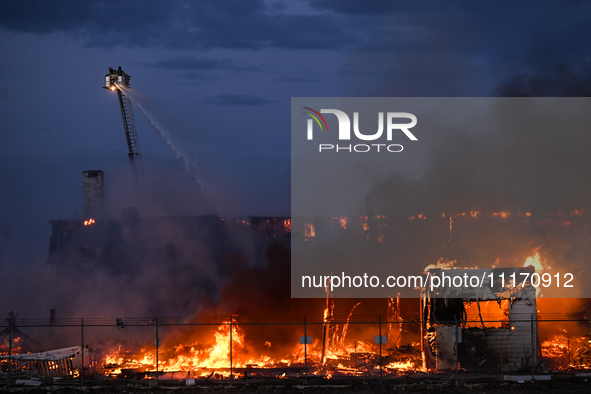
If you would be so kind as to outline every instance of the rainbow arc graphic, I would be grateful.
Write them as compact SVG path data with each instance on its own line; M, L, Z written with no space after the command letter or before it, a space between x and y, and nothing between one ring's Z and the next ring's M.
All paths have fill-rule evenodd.
M303 107L303 108L313 112L314 113L306 112L302 112L312 117L318 124L320 126L321 130L324 130L323 126L319 119L321 119L325 126L327 131L328 131L328 127L326 122L323 116L317 111L308 107Z

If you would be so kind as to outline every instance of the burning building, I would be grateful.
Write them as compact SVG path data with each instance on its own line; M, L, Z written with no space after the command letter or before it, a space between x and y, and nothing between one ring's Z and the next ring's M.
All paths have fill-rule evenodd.
M396 376L413 373L441 373L462 370L512 373L538 371L550 366L548 360L570 359L560 365L584 367L590 344L572 328L572 341L561 347L569 336L552 339L547 326L541 330L540 304L535 287L528 282L516 285L508 279L537 272L533 265L518 268L464 269L442 264L427 268L427 274L439 277L444 275L485 277L485 281L480 288L424 289L420 300L399 298L354 300L334 298L327 288L325 299L289 299L289 247L292 237L297 236L309 242L336 231L348 231L377 245L388 238L391 221L387 217L374 218L375 238L367 237L368 218L319 218L294 225L294 235L289 217L252 217L228 219L213 215L186 217L140 217L134 209L128 209L118 219L52 220L49 261L62 281L63 297L78 306L88 304L88 308L108 312L110 317L87 319L79 324L87 344L93 348L98 374L120 377L221 378L230 376L297 377ZM21 356L22 361L43 361L43 355ZM135 316L187 316L141 318L120 314L133 309ZM414 225L427 222L419 217L406 222ZM63 309L69 315L90 309ZM62 320L53 318L52 328L60 327ZM77 288L66 284L76 278ZM507 279L504 283L492 279L502 276ZM70 364L61 360L65 372ZM540 263L538 253L531 261ZM225 282L216 283L216 275ZM17 368L30 368L24 363Z
M538 358L538 350L536 288L529 283L524 282L515 287L514 279L508 279L506 283L492 282L497 278L521 278L521 273L530 276L536 271L533 266L510 269L466 269L446 270L436 269L428 271L431 275L441 278L447 272L448 278L477 277L485 278L479 287L453 287L430 289L424 288L421 306L423 349L426 368L442 371L460 368L467 370L489 370L520 371L535 368ZM481 304L485 304L488 315L483 316L483 308ZM491 314L497 308L497 317Z

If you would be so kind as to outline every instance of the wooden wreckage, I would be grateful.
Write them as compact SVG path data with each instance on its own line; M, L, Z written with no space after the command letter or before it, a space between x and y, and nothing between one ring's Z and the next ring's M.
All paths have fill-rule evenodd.
M48 377L75 377L79 376L81 368L80 360L82 356L83 351L81 346L76 346L34 353L14 354L0 356L0 363L6 365L6 371L1 371L5 374L29 376ZM84 353L89 352L86 349Z

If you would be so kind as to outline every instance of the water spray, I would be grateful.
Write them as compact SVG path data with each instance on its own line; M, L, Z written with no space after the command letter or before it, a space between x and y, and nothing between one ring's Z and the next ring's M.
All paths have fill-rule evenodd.
M169 130L161 126L161 125L145 107L125 89L125 87L117 83L113 84L139 109L149 123L158 133L171 149L177 158L181 160L185 168L194 179L200 187L202 191L204 190L198 165L179 145L179 142L174 139Z

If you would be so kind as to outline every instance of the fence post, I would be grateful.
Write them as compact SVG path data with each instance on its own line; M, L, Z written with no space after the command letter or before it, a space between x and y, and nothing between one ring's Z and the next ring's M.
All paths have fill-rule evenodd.
M501 381L505 380L504 379L504 373L503 356L503 336L501 336L500 346L501 354Z
M568 362L567 369L570 370L571 368L571 359L570 336L568 336L567 339L567 344L568 358Z
M81 318L81 383L83 386L84 382L84 320L85 319Z
M532 377L532 381L534 381L535 365L535 351L534 346L535 342L534 333L534 320L533 313L529 316L531 317L530 322L531 320L531 351L532 353L531 358L532 370L531 368Z
M158 383L159 377L159 357L158 353L159 347L159 328L158 319L156 316L155 320L156 328L156 338L155 342L156 348L156 380Z
M229 343L230 349L230 379L233 379L233 365L232 344L232 331L233 325L232 316L230 319L230 345Z
M354 357L355 367L356 371L358 369L357 362L357 341L355 341L355 353Z
M307 384L307 331L306 316L304 316L304 339L305 359L305 384Z
M382 381L382 340L381 321L381 315L379 315L379 357L380 377L380 384Z
M11 380L12 360L12 324L9 320L9 340L8 344L9 358L8 368L9 378L9 385L11 385Z
M456 377L456 381L458 380L459 368L459 356L458 337L458 323L457 318L456 316L455 323L455 347L456 369L455 373Z

